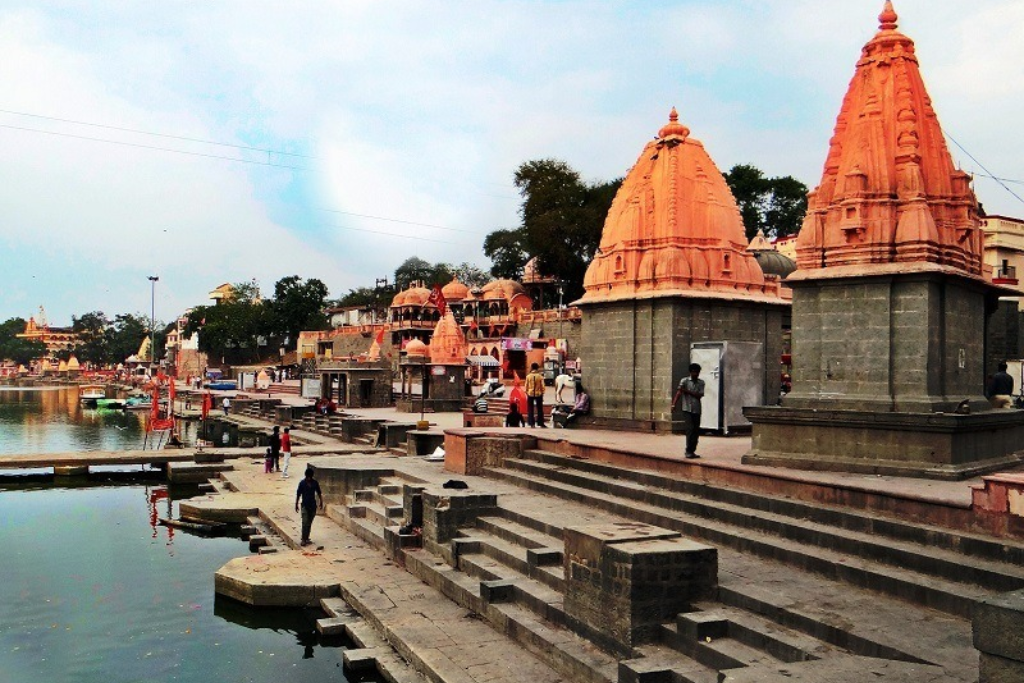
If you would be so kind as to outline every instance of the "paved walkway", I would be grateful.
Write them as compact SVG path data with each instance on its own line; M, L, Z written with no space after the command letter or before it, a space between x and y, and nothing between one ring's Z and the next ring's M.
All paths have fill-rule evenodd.
M795 481L842 486L892 495L928 500L961 507L969 507L971 503L971 486L981 484L981 477L956 482L927 479L847 473L816 472L776 467L743 465L740 458L751 448L751 436L701 436L699 449L701 460L688 462L703 466L720 467L790 479ZM604 447L682 461L685 444L685 435L647 433L578 428L567 430L549 428L545 429L517 428L499 428L504 432L531 433L543 438L557 439L576 444ZM408 421L413 414L397 412L394 408L356 409L345 411L355 415L400 421ZM429 413L424 416L439 429L462 429L462 413ZM495 431L495 428L480 428L482 432Z

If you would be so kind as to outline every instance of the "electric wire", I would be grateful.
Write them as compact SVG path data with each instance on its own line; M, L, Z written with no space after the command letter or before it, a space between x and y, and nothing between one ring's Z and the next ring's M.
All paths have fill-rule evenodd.
M234 148L265 153L314 159L318 157L299 153L227 143L197 138L161 133L111 125L87 122L19 111L0 109L0 113L72 124L133 133L166 138Z
M201 153L129 142L98 138L88 136L16 126L5 124L0 124L0 128L43 134L47 135L77 139L165 152L191 156L223 160L255 165L261 165L279 168L304 171L310 170L309 168L240 158L220 155Z
M994 180L1021 203L1024 204L1024 199L1010 188L1004 181L996 176L981 162L975 157L954 138L948 132L943 129L943 134L961 150L965 154L971 159L989 175L985 176Z

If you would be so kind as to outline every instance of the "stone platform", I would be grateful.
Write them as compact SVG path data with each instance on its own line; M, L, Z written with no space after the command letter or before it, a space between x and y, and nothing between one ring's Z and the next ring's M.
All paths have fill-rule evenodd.
M755 425L751 449L742 459L745 464L814 470L961 480L987 473L1017 467L1024 463L1024 412L1013 410L988 411L974 414L877 412L827 409L804 409L773 406L744 408L744 414Z

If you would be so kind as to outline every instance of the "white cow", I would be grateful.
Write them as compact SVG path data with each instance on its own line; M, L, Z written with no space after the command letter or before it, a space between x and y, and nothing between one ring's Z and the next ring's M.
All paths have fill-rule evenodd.
M555 378L556 398L556 403L564 403L562 396L563 389L569 388L573 392L573 396L570 399L570 403L575 397L575 381L572 375L566 374L560 374Z

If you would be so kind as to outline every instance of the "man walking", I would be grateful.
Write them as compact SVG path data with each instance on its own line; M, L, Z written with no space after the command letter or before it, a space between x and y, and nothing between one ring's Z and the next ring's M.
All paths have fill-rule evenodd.
M701 402L705 389L705 382L698 378L702 367L696 363L691 363L689 367L689 376L682 379L673 398L671 406L673 412L681 397L683 415L686 421L686 446L685 457L689 459L699 458L696 452L699 436L701 412Z
M314 469L311 465L305 469L305 478L299 482L296 495L295 510L299 512L300 500L302 504L301 515L301 540L300 545L305 546L311 543L310 538L311 526L318 507L322 511L324 507L321 489L318 482L314 478Z
M535 424L541 428L545 428L543 409L543 401L545 389L543 377L539 371L539 364L533 363L529 374L527 375L525 383L525 391L527 398L527 424L532 428Z
M281 446L280 427L275 425L269 438L269 444L271 453L272 465L271 471L275 471L280 472L280 460Z
M285 427L283 434L281 437L281 450L284 460L284 464L282 470L282 478L289 478L289 471L291 452L290 427Z
M222 401L222 406L225 417L229 414L230 402L229 398L225 396Z

